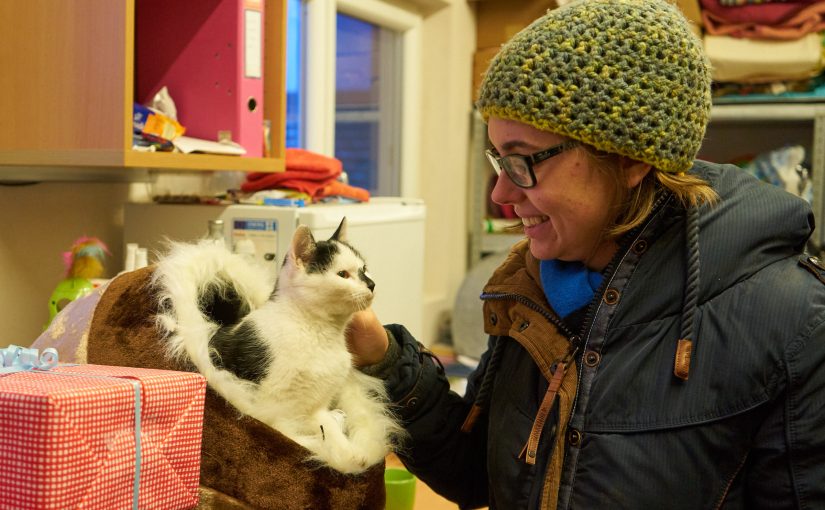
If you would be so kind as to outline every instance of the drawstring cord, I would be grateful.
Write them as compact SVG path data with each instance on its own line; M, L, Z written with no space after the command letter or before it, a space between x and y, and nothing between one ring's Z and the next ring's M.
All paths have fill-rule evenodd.
M494 375L497 371L500 362L504 341L500 336L496 341L486 368L484 374L481 385L469 413L461 427L462 433L469 433L472 429L479 416L483 411L489 400L489 396L494 378Z
M686 238L688 250L686 268L687 274L686 287L681 320L681 335L678 341L674 363L674 375L684 381L688 379L693 348L694 322L698 302L700 266L699 261L699 212L697 207L691 207L687 212Z

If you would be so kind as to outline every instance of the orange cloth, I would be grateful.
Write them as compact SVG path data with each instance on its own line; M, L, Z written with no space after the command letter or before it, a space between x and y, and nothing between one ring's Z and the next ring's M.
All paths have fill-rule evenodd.
M340 196L357 200L363 202L369 201L370 195L368 190L342 183L338 181L334 181L321 189L316 196L317 198L321 198L333 196Z
M342 172L342 164L340 160L302 149L288 148L285 153L286 167L284 172L267 173L253 172L248 173L245 182L241 185L241 189L248 192L266 189L283 188L295 189L313 196L326 185L334 181Z
M336 179L342 174L342 164L340 160L302 149L294 148L287 148L285 156L286 162L286 168L284 172L269 173L253 172L248 173L245 181L241 186L242 191L251 192L267 189L290 189L300 191L314 198L321 198L333 196L343 196L364 202L369 200L369 194L367 190L342 183Z

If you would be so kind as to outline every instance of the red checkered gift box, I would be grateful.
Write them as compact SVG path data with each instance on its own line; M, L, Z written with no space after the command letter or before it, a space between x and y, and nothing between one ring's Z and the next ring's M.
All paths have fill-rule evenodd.
M201 375L193 373L96 365L60 365L49 370L29 370L0 375L0 470L4 483L0 504L1 509L182 509L197 506L205 382Z

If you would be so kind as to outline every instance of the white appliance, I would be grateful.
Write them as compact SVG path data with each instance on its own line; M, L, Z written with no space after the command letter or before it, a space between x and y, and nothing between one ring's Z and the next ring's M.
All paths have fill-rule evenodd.
M367 203L347 204L315 204L304 207L233 205L228 206L131 203L126 204L124 216L124 243L136 243L150 251L149 263L154 262L166 249L166 240L191 242L206 236L209 220L220 219L224 221L224 235L227 246L234 250L240 239L252 240L256 259L276 272L288 250L295 228L299 225L309 226L317 240L326 239L332 235L343 217L347 218L347 239L365 258L369 272L376 284L373 308L382 322L404 324L417 338L422 338L424 230L425 206L421 199L375 197Z

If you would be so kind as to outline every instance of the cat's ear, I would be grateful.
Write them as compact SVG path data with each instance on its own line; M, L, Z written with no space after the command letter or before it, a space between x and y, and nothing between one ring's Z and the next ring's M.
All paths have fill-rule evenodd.
M310 228L304 225L299 225L293 236L290 248L290 254L294 259L298 266L304 266L310 261L316 247L316 243Z
M343 217L337 229L330 239L340 242L346 242L347 232L347 228L346 217Z

